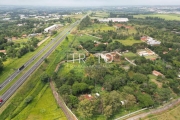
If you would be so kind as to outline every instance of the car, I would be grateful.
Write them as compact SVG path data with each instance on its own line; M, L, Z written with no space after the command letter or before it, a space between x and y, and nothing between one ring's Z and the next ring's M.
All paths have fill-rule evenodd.
M4 102L2 101L4 100L0 99L0 103Z

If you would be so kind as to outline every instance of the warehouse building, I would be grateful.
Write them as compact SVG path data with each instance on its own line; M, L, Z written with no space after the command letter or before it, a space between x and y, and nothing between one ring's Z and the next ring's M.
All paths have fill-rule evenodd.
M99 19L99 22L110 22L108 21L117 22L128 22L130 20L127 18L107 18L105 19Z
M55 25L57 24L53 25L49 27L44 29L44 32L47 33L52 31L58 28L59 26L60 25Z

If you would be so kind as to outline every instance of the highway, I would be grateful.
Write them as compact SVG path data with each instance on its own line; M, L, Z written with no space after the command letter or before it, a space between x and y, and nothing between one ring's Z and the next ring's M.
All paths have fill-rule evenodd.
M24 69L30 65L33 61L41 55L42 55L43 52L47 50L50 46L58 40L58 38L59 38L63 35L69 31L69 29L74 25L72 24L71 26L67 28L57 36L55 37L57 38L52 39L48 44L35 55L24 64L21 66L23 66L22 70L19 70L19 68L10 76L0 85L0 90L1 90L9 83L18 75L21 74L19 73L23 71L23 69ZM75 25L78 21L75 23L74 23Z
M77 21L73 24L72 24L66 29L56 37L57 38L53 40L48 44L39 52L34 56L27 62L24 64L24 68L23 69L33 62L35 59L43 53L44 53L43 57L42 57L34 63L34 65L24 74L5 92L1 97L1 98L3 101L0 106L2 106L15 92L26 80L41 64L44 60L44 59L48 57L63 40L69 33L73 28L79 24L80 20L78 21ZM14 79L21 71L18 70L16 71L9 77L8 78L2 85L1 83L1 89L10 82L10 80ZM51 46L49 50L46 49L50 46ZM54 42L56 43L52 45L53 42ZM82 20L84 17L81 19Z

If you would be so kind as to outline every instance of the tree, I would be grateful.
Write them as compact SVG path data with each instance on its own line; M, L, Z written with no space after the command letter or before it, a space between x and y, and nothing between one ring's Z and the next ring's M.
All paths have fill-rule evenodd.
M95 108L95 106L92 101L86 99L81 101L80 102L78 106L78 109L77 110L81 117L86 118L88 118L92 116L93 114L93 112Z
M111 105L107 105L104 110L104 115L108 118L112 115L113 111L113 109Z
M48 82L50 78L49 77L46 73L43 73L40 78L42 82L43 81L45 83L47 83Z
M4 66L2 60L0 58L0 72L2 72Z
M61 95L66 94L71 94L71 86L69 85L63 84L59 89L60 94L63 94Z
M146 94L138 93L138 95L136 95L138 101L140 105L140 107L144 108L142 107L148 107L153 105L154 103L154 102L151 97L150 95Z
M85 92L89 90L88 87L89 86L85 83L79 83L77 82L73 84L72 87L72 91L73 95L77 95L83 92Z
M148 78L144 75L140 73L136 73L135 75L134 73L133 79L136 83L141 84L144 82L148 80Z

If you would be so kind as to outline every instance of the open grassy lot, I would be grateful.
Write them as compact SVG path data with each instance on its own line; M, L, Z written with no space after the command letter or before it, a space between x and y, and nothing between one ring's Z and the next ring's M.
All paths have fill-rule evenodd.
M102 18L109 17L109 13L107 12L102 11L98 11L94 13L96 14L91 17L95 18Z
M86 28L87 31L92 32L92 31L96 32L101 31L99 32L111 30L116 30L116 28L114 27L109 26L106 24L93 24L93 25Z
M142 41L138 40L129 39L125 40L116 40L122 43L123 45L127 46L131 46L136 43L142 43Z
M67 119L64 114L62 110L57 106L59 105L57 105L51 90L50 88L45 86L33 101L32 102L30 107L30 105L23 110L19 115L14 118L14 120L26 119L27 120L51 120L49 119L53 120L55 119L62 120L67 120Z
M123 56L126 57L131 60L135 59L137 56L137 54L130 52L126 53L124 53Z
M180 105L178 105L178 106L173 109L172 109L161 114L156 115L152 115L147 118L143 119L146 120L180 120L180 111L179 113L180 109Z
M139 18L152 17L157 17L167 20L175 20L180 21L180 15L176 14L148 14L146 15L134 15L135 18Z

